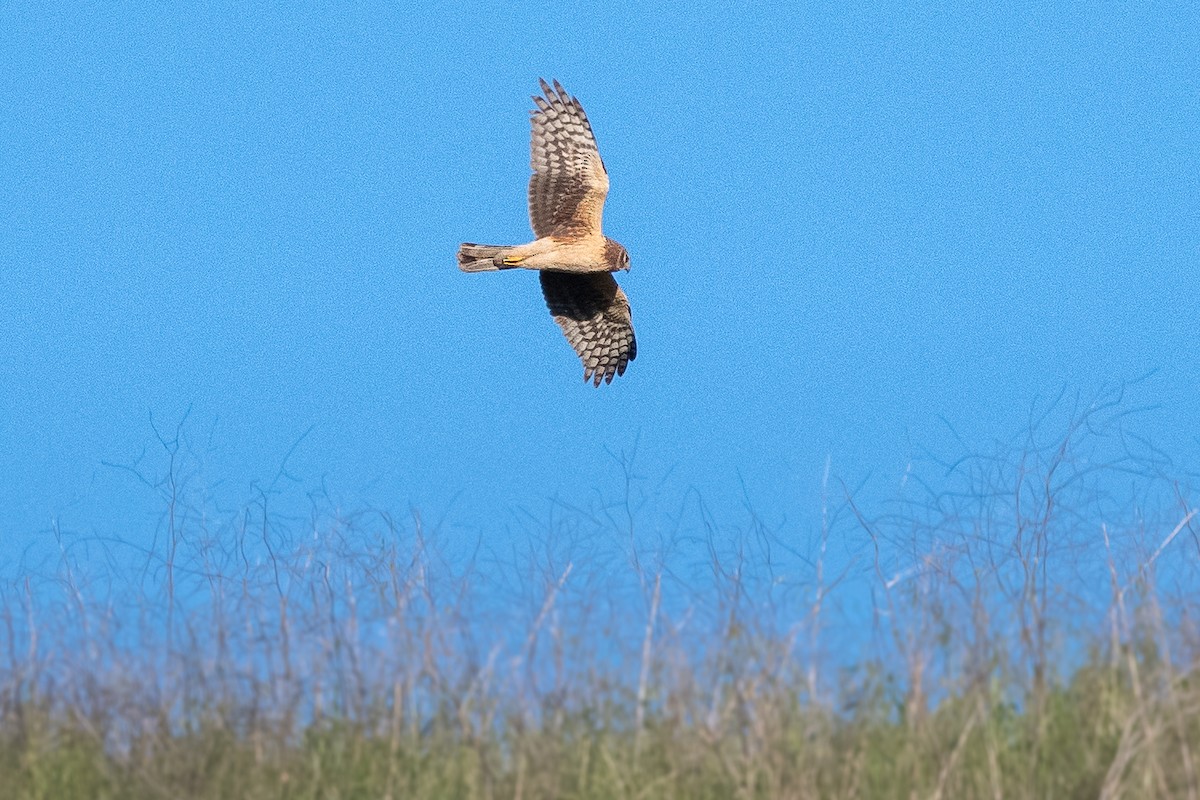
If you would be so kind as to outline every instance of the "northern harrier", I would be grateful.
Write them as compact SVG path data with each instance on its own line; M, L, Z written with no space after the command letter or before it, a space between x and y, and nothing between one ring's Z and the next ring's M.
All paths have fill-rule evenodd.
M537 108L531 112L531 175L528 193L529 213L535 241L515 247L462 243L457 255L460 270L474 272L518 268L538 270L543 293L551 314L582 361L585 381L610 383L636 356L636 344L628 301L611 274L629 268L629 255L622 245L601 233L602 210L610 183L586 114L577 99L567 94L556 80L552 87L540 79L543 96L533 96Z

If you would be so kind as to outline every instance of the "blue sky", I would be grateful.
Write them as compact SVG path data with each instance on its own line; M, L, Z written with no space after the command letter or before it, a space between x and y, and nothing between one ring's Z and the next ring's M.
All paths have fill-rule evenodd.
M182 419L207 483L238 501L286 464L300 491L321 485L340 502L444 513L467 532L503 524L522 508L541 513L555 496L578 503L621 486L615 455L637 448L639 471L677 497L693 486L717 507L740 504L743 489L771 520L815 518L825 461L852 483L870 475L886 490L914 456L982 446L1017 429L1039 401L1127 384L1137 432L1179 458L1194 460L1200 427L1196 315L1200 252L1200 15L1190 3L1032 3L982 10L949 4L791 3L740 10L723 3L542 5L517 1L500 4L287 4L272 10L225 3L0 5L0 526L8 543L41 542L54 518L70 530L139 539L154 527L155 500L112 463L164 466L150 420L168 432ZM459 241L525 241L530 97L539 76L559 79L588 111L612 180L605 229L630 250L633 271L619 278L631 300L640 353L624 377L595 391L549 316L531 273L461 275L453 257Z

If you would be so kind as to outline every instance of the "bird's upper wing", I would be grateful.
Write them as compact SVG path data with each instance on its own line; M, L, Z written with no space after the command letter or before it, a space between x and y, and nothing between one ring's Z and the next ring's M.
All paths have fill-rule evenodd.
M533 172L529 186L529 209L532 228L538 238L550 235L578 238L600 234L602 209L610 184L589 122L578 100L567 94L557 81L551 86L541 79L540 84L545 96L533 96L537 108L531 114L531 165Z
M624 373L629 362L636 357L637 349L628 300L610 273L568 273L542 270L539 274L545 299L553 317L580 358L585 368L584 380L599 386L601 382L611 383L613 377Z

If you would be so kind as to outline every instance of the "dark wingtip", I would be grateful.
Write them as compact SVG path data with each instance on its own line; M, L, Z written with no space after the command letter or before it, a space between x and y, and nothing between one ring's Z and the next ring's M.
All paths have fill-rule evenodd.
M532 95L531 98L537 108L531 112L535 117L538 113L546 111L550 106L549 101L555 101L557 97L551 86L543 78L539 77L538 81L544 96L540 95ZM557 85L557 80L554 84Z
M539 85L546 98L550 100L558 100L564 102L572 102L573 98L567 93L565 89L557 79L553 79L551 83L547 83L544 78L538 77ZM536 102L539 98L535 95L534 99Z

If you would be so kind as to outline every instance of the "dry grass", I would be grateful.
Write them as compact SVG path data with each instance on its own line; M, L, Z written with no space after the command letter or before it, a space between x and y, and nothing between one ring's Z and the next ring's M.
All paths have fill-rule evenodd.
M58 566L4 586L0 656L0 787L12 798L846 798L1200 797L1200 630L1197 626L1200 525L1186 490L1154 455L1102 457L1119 415L1109 406L1076 416L1045 446L1033 434L942 469L936 491L926 483L880 513L867 513L833 480L819 529L801 536L751 519L731 531L698 504L666 526L647 512L634 485L616 504L568 512L521 555L449 552L416 516L398 522L387 514L315 512L308 521L282 520L266 512L267 494L235 514L217 515L179 478L178 439L163 442L172 459L163 479L149 482L164 496L163 536L148 553L115 544L77 559L65 534ZM1116 499L1103 492L1114 474L1128 475L1134 493Z

